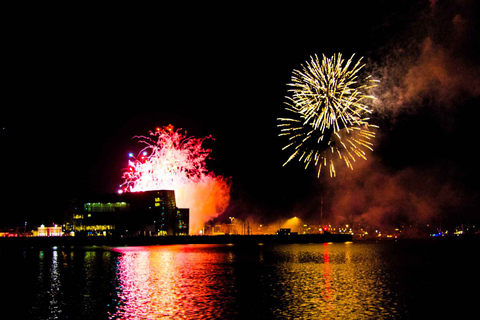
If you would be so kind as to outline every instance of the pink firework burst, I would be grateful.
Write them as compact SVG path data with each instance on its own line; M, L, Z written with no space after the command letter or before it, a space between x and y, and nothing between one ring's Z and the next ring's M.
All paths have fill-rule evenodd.
M202 144L207 139L214 139L210 136L202 138L188 137L180 129L174 130L174 126L170 125L150 132L150 136L135 136L139 143L146 145L135 159L131 153L128 167L123 174L124 181L121 191L132 192L167 189L175 191L177 206L190 208L190 234L197 234L202 228L204 222L223 212L228 204L230 197L230 180L207 170L206 161L212 150L204 148Z

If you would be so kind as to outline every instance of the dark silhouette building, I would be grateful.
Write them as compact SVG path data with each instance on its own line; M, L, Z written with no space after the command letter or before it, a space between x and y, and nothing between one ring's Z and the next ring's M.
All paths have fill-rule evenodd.
M176 207L175 194L173 190L155 190L153 191L105 194L85 196L77 200L75 211L68 219L65 232L73 232L77 235L136 235L151 236L174 235L189 235L189 209L181 209Z

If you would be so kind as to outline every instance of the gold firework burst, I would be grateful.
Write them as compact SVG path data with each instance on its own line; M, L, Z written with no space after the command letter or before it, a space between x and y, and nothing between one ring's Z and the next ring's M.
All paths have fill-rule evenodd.
M376 81L369 76L361 80L357 79L360 71L364 66L360 59L353 64L354 55L346 61L339 54L327 59L324 55L321 62L316 54L301 70L293 70L291 87L289 91L292 95L288 99L286 110L295 114L290 118L279 118L280 136L288 136L288 143L283 149L293 148L293 152L284 165L297 157L305 163L305 167L312 163L318 167L318 177L323 167L330 167L330 176L336 176L335 159L340 159L348 168L353 169L353 163L358 158L366 159L365 149L373 150L372 140L376 133L370 129L378 127L369 124L371 109L367 103L375 98L368 94L369 90L376 86Z

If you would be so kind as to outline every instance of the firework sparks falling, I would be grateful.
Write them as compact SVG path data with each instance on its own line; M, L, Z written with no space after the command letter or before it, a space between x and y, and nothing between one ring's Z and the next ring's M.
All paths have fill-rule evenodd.
M206 139L214 139L210 136L202 138L188 137L179 130L174 130L172 125L161 128L157 128L155 132L150 132L150 136L135 136L139 143L146 145L136 158L129 154L129 164L123 175L125 181L121 186L123 191L132 192L165 189L175 190L177 206L190 208L190 230L194 235L201 229L204 222L223 212L228 204L230 197L230 181L222 176L216 176L213 172L209 172L206 167L206 160L212 151L201 146Z
M301 70L294 70L289 91L292 95L288 100L286 110L295 114L289 118L279 118L280 136L288 137L287 145L283 149L293 149L292 153L284 165L297 157L308 167L311 163L318 167L318 177L321 172L322 166L329 168L331 178L336 175L335 162L336 158L342 161L348 168L353 169L353 163L358 158L366 159L365 149L372 150L375 132L370 129L377 127L369 124L371 109L367 103L375 98L367 93L370 89L376 86L376 81L369 76L362 80L358 79L360 70L365 66L361 62L362 58L353 64L354 55L346 61L339 54L328 58L324 56L321 62L316 54Z

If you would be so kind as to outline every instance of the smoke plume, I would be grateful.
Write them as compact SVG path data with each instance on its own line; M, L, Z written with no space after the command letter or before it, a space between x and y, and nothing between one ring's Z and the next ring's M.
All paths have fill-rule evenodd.
M468 190L469 170L476 168L466 158L473 155L474 138L466 135L465 123L470 123L478 112L471 115L464 105L472 105L480 95L480 65L476 56L475 29L477 20L474 16L474 2L466 1L441 6L435 1L431 1L427 12L419 14L425 22L417 22L416 26L419 33L413 33L406 36L407 41L390 46L389 52L374 73L374 77L381 81L374 94L377 98L375 108L380 127L374 151L367 160L357 164L354 171L342 170L336 179L325 180L325 195L331 216L339 221L355 222L376 226L437 222L446 214L453 215L465 209L463 205L478 197L475 193Z
M439 166L428 169L409 167L399 170L390 170L377 158L372 158L364 162L362 168L353 172L346 172L338 179L330 181L326 196L329 201L331 214L337 222L352 222L372 226L391 226L406 225L414 223L423 223L438 222L441 213L460 205L464 199L464 193L461 187L450 182L442 175L438 175L438 172L446 169Z
M376 105L377 111L396 115L422 106L426 101L443 106L449 107L463 100L467 97L480 95L480 68L477 57L474 53L476 48L475 29L476 20L472 13L474 4L469 1L462 1L460 5L453 5L439 8L436 2L432 2L428 12L419 15L425 20L422 24L417 22L415 30L422 30L417 33L412 33L399 43L392 43L380 66L376 70L375 77L381 80L381 85L377 87L375 94L378 98Z

